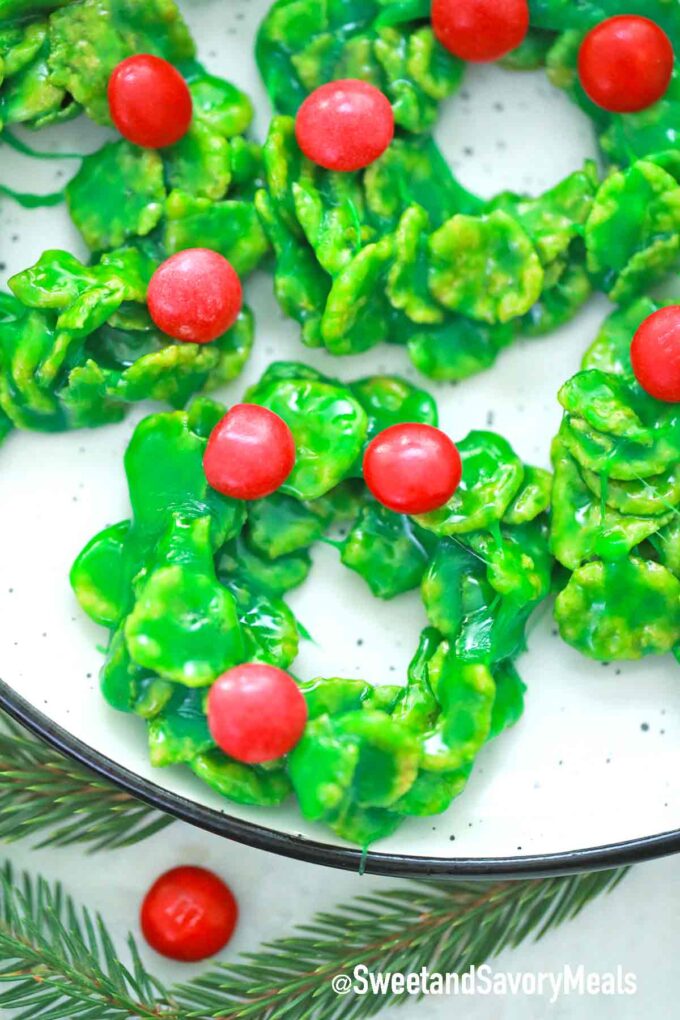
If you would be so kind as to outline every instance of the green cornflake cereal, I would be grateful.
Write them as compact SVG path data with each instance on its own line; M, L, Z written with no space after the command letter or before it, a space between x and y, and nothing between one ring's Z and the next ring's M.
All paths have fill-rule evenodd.
M360 453L367 435L367 415L348 389L327 382L302 378L293 378L256 385L245 394L247 400L265 407L279 415L290 427L296 444L297 456L293 471L281 488L281 492L299 499L314 500L330 491L345 477Z
M645 159L636 162L630 168L610 176L601 186L586 224L585 235L589 270L597 283L615 302L629 301L669 270L680 257L680 188L675 178L653 160Z
M219 386L239 375L252 349L254 333L253 314L245 307L232 329L208 346L175 342L154 328L145 306L147 285L157 263L140 249L129 247L104 253L97 263L87 266L65 251L45 251L36 265L13 277L9 283L16 297L5 296L2 301L2 355L0 359L0 410L16 427L52 431L104 424L121 419L128 403L149 398L163 400L175 407L183 407L194 393Z
M409 383L397 376L378 376L365 378L349 384L349 388L368 416L367 439L372 439L381 431L397 424L415 422L438 426L438 412L436 402L428 392Z
M567 585L557 597L555 615L563 639L589 657L605 661L640 658L649 654L663 654L671 651L680 639L680 581L661 564L635 557L627 557L615 562L596 561L587 563L575 570Z
M192 770L198 777L223 796L237 803L264 806L277 806L287 799L291 791L290 782L283 769L276 769L248 766L232 760L218 750L212 750L198 755L194 760L189 763Z
M152 415L137 426L125 458L133 519L106 529L88 543L71 570L72 586L85 612L112 633L102 677L102 692L112 706L147 719L151 761L158 766L182 762L222 795L240 803L275 805L293 788L305 817L325 823L341 837L364 844L388 834L408 815L423 816L444 810L463 790L477 754L487 739L520 718L523 689L512 660L524 649L527 617L550 589L545 480L537 469L519 468L515 512L522 523L500 521L511 500L507 479L499 484L507 493L499 500L490 483L513 463L514 454L500 438L485 433L460 444L468 464L487 479L494 505L487 528L478 522L479 508L471 506L473 529L456 539L441 538L376 503L354 473L367 436L403 421L437 422L437 408L430 395L397 377L375 376L340 385L306 365L278 361L246 396L282 414L297 437L298 461L292 487L250 504L227 499L209 488L201 465L207 438L225 409L207 400L196 401L189 411ZM207 688L234 663L259 662L287 669L293 666L303 630L282 597L303 582L311 568L311 548L339 521L349 529L341 542L330 538L343 563L361 574L379 597L391 598L422 583L423 603L433 626L424 630L404 687L331 677L299 681L310 717L303 738L287 757L260 767L233 762L214 746L206 718ZM61 299L66 302L83 285L73 265L73 280ZM109 336L110 352L120 349Z
M442 325L424 329L411 326L408 332L408 354L416 368L426 376L439 381L460 381L490 367L496 360L500 351L512 343L516 331L513 323L491 325L449 313Z
M73 97L96 122L104 124L110 123L106 90L111 72L125 58L138 53L150 53L178 63L194 56L193 42L173 0L146 0L142 5L135 0L81 0L54 12L49 19L49 81Z
M207 198L176 190L169 194L165 204L165 217L163 227L163 243L167 253L172 254L190 247L206 247L218 252L230 261L239 275L245 276L255 269L269 250L269 245L252 202L237 200L213 201Z
M83 160L81 168L65 189L71 218L91 250L98 251L121 247L129 238L148 235L162 219L166 194L161 157L156 151L135 146L124 140L110 143Z
M392 598L419 585L427 565L432 544L430 535L419 528L406 517L395 513L376 503L370 503L362 508L351 530L342 543L341 558L344 565L354 570L362 576L376 597L386 599Z
M465 534L478 529L488 527L502 518L521 487L524 477L524 469L521 462L505 439L491 432L473 431L457 445L462 460L463 472L461 484L447 504L441 508L414 518L422 527L439 535Z
M528 236L515 220L501 210L495 210L487 216L475 217L456 215L430 237L431 266L429 272L429 286L432 293L444 307L487 323L504 323L526 313L539 298L543 284L544 276L538 253Z
M384 91L392 103L397 124L408 131L419 132L428 130L434 123L440 102L458 89L462 78L463 65L436 41L429 22L429 10L426 5L379 3L372 1L316 7L302 0L279 0L271 8L259 31L256 47L257 61L273 104L278 111L292 115L308 93L328 80L357 77L370 82Z

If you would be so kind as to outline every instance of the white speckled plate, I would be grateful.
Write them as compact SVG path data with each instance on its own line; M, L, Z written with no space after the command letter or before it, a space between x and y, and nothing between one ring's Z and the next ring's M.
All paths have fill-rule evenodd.
M559 642L548 609L535 622L521 672L530 689L522 722L483 751L466 792L445 815L406 823L394 836L374 846L366 862L367 870L407 874L526 874L606 864L680 850L680 800L676 778L680 764L680 685L670 658L618 666L593 664ZM274 811L229 805L182 768L154 770L148 762L143 721L116 713L103 702L97 682L102 634L82 616L68 587L68 569L79 548L95 531L129 513L121 458L135 421L150 409L142 408L121 425L67 435L13 434L0 453L0 700L13 713L75 755L168 810L246 843L337 866L358 867L360 851L335 841L324 828L307 824L292 806ZM508 188L538 192L558 180L595 151L589 122L539 74L516 75L493 68L470 69L463 92L446 106L437 137L465 185L487 194ZM571 326L545 339L521 343L502 356L495 369L460 386L431 386L439 401L443 426L455 437L472 428L492 426L508 437L525 460L546 465L550 439L561 418L555 395L560 383L574 372L608 305L596 298ZM388 683L403 675L425 617L416 595L384 604L372 598L360 579L339 566L331 548L318 549L314 574L291 602L317 643L305 643L297 667L299 675L337 674ZM244 87L257 101L259 137L266 131L269 108L254 66L252 39L266 0L196 0L183 4L207 66ZM416 377L401 349L383 347L364 356L341 360L300 347L295 326L282 318L271 295L271 280L262 274L248 285L248 299L258 313L257 350L242 379L220 394L232 402L273 358L303 358L344 379L378 370ZM32 263L48 246L83 250L63 208L27 212L4 200L0 208L1 279ZM35 162L4 149L0 149L0 180L24 190L53 191L74 168L73 162ZM31 137L32 144L55 151L81 151L98 146L104 133L81 121Z

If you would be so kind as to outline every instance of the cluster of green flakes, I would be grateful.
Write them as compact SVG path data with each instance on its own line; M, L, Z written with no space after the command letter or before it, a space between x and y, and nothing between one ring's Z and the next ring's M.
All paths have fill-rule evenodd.
M7 13L0 1L0 19L25 16L0 32L0 68L4 67L5 81L0 87L0 121L36 126L85 110L99 123L108 123L106 84L114 65L135 52L153 52L176 62L188 81L195 111L190 131L178 144L160 151L144 150L124 140L113 141L86 158L65 191L69 213L93 256L87 266L65 251L46 251L36 265L10 279L11 294L0 294L0 437L13 427L54 430L98 425L121 419L129 403L151 397L182 408L193 394L226 383L240 373L253 347L253 314L246 308L233 329L208 347L175 342L155 328L146 309L147 285L155 269L168 256L189 247L208 247L223 253L243 279L259 264L270 248L254 207L254 195L262 183L261 148L245 136L253 116L251 101L232 84L205 71L194 59L193 43L174 3L164 0L141 4L133 0L80 0L43 17L28 18L37 5L12 3ZM61 82L57 114L40 89L55 89ZM28 40L42 38L40 52L30 55ZM22 105L18 95L26 93L31 101Z
M641 322L660 307L646 296L613 313L584 357L583 369L563 386L559 397L566 414L553 444L554 484L551 529L551 549L558 561L571 573L556 602L556 617L563 639L589 656L603 660L631 659L673 651L680 661L680 405L657 401L642 390L632 372L629 355L631 338Z
M306 0L277 0L261 27L257 43L258 63L277 113L264 149L266 185L256 202L276 256L275 288L284 310L301 323L304 343L338 354L357 353L383 341L405 345L417 369L434 379L459 380L490 366L500 351L518 337L546 333L570 319L597 288L616 301L629 300L667 272L680 256L680 194L675 153L654 156L677 142L680 113L680 91L677 68L667 96L642 114L611 115L592 105L577 83L576 58L583 35L598 22L614 14L637 11L638 3L530 2L532 28L525 42L503 62L515 69L546 67L551 81L567 90L593 119L605 159L628 174L615 173L600 184L594 165L587 164L537 199L506 193L485 202L460 187L430 136L439 103L459 87L464 65L438 44L429 25L430 0L342 0L317 5ZM303 158L295 141L293 117L302 99L317 86L338 77L362 77L383 90L393 102L398 137L385 155L365 171L340 175L317 168ZM676 40L680 38L680 3L650 3L643 6Z
M111 633L102 679L103 694L112 705L147 719L151 758L156 766L182 762L223 795L239 803L273 805L295 793L305 818L326 823L341 836L364 845L393 831L405 816L440 813L462 791L480 748L521 715L524 687L513 666L524 647L527 617L550 590L551 564L547 520L551 481L549 473L523 465L506 441L492 432L471 432L459 445L463 463L463 483L446 508L413 519L391 512L372 500L361 479L361 456L367 442L379 430L402 421L438 422L433 398L397 377L369 377L348 385L329 380L301 363L274 363L244 398L277 412L291 427L297 446L296 468L278 493L250 504L231 500L209 488L201 464L207 437L225 408L203 398L184 411L148 416L136 429L124 459L134 517L97 534L78 557L70 578L82 608ZM361 680L330 677L300 682L310 716L303 740L285 760L249 767L229 759L213 745L204 708L209 685L227 668L247 660L291 668L304 632L282 597L308 577L312 547L340 523L345 537L336 541L344 564L364 577L376 596L388 599L420 586L427 622L404 686L377 686Z

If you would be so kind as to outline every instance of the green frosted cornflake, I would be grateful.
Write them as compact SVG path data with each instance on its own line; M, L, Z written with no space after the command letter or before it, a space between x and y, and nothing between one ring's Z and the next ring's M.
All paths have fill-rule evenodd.
M297 459L293 471L281 488L282 492L299 499L310 500L317 499L335 487L347 474L361 452L367 433L367 417L365 411L346 388L326 382L301 378L261 382L247 392L246 400L264 406L280 416L289 425L296 443Z
M504 323L526 313L539 298L543 284L544 275L538 255L528 236L513 218L499 209L486 216L475 217L455 215L430 237L431 268L429 274L429 287L435 298L446 308L488 323Z
M166 194L162 161L157 152L135 146L124 140L110 143L83 160L80 170L67 186L66 197L72 219L90 249L96 251L120 247L130 238L147 235L161 221Z
M329 274L336 275L348 264L363 244L371 239L374 232L360 221L360 213L363 202L361 193L353 174L329 174L325 177L323 194L310 180L293 184L293 197L296 216L321 267Z
M670 652L680 639L680 581L661 564L631 556L614 563L598 561L584 564L573 573L567 585L558 595L555 607L555 616L563 639L584 654L603 661L640 658L649 654L664 654Z
M333 281L321 319L321 333L325 346L334 354L359 353L372 347L389 336L388 306L382 292L382 286L394 253L394 240L390 237L385 237L376 243L367 245L351 260Z
M640 418L631 405L631 391L626 382L614 376L596 369L593 369L576 374L561 387L558 397L561 404L570 414L581 417L595 429L613 436L624 437L629 440L647 445L651 442L651 431Z
M436 403L430 394L399 376L373 375L349 384L352 393L362 406L368 416L368 425L367 438L371 439L382 430L401 423L417 422L436 426L438 422L438 412Z
M376 503L370 503L363 507L351 530L342 543L341 556L342 563L362 576L376 597L384 599L390 599L401 593L417 587L420 583L428 563L427 535L421 532L407 517L395 513Z
M549 509L552 495L552 475L549 471L539 468L525 465L522 486L505 512L503 520L506 524L515 525L525 523L532 520Z
M290 783L284 771L280 769L253 767L231 760L218 749L202 753L189 762L190 768L198 777L221 795L237 803L262 806L276 806L282 803L291 793Z
M152 567L137 591L135 605L125 624L125 638L133 662L166 678L190 687L207 686L224 670L243 661L243 642L233 595L216 580L210 546L210 517L196 518L190 521L175 514L157 550Z
M106 90L111 73L122 60L138 53L151 53L176 63L192 57L195 51L190 35L173 0L94 0L83 0L53 12L49 22L49 82L62 89L83 106L90 117L99 123L108 124L110 119Z
M203 123L214 132L226 139L231 139L246 132L252 122L254 114L252 103L247 95L231 83L219 77L206 73L190 79L189 86L193 103L194 119Z
M394 263L387 276L387 295L393 307L403 311L410 320L419 324L437 324L444 321L445 312L432 298L428 289L428 247L426 234L429 228L429 218L425 210L418 206L411 206L403 213L395 234L395 246Z
M231 181L231 173L228 141L209 125L195 118L186 135L176 144L164 152L167 179L169 187L183 191L191 195L217 200L225 196Z
M583 370L596 369L616 375L633 375L630 360L630 344L637 329L646 318L658 310L659 305L647 296L642 296L623 308L617 308L605 319L596 338L585 353L582 364Z
M500 351L511 343L515 337L514 324L490 325L450 313L441 326L434 326L426 330L410 328L410 337L408 341L408 353L415 367L426 376L439 381L460 381L491 366L495 361Z
M171 192L166 201L163 234L165 249L171 254L191 247L204 247L218 252L230 261L239 275L247 275L255 269L270 248L253 203L227 200L216 202L204 197L195 197L185 192L176 190Z
M525 471L521 462L506 440L492 432L472 431L458 445L463 467L462 481L450 501L441 508L424 515L418 515L414 518L422 527L439 535L463 534L488 527L501 519L522 486Z
M573 570L588 559L596 556L609 560L617 560L655 533L670 519L672 512L659 516L634 515L613 509L595 496L584 480L578 465L558 436L553 445L554 478L551 529L551 548L556 558L566 567Z
M589 269L599 286L616 302L628 301L656 280L674 264L680 253L680 187L668 172L649 160L640 160L628 169L610 176L600 188L586 226L585 236Z

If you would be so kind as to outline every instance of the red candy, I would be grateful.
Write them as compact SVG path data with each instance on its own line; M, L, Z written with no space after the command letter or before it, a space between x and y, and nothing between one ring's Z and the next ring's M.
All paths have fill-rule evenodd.
M294 681L286 672L273 666L257 663L246 663L231 669L218 678L209 691L207 711L209 729L216 743L228 755L238 761L253 764L268 762L281 757L293 749L302 736L307 720L307 706L304 698Z
M444 47L460 59L471 62L487 62L499 59L522 43L529 29L529 10L527 0L433 0L431 12L432 25L435 35Z
M255 500L269 495L282 485L293 470L296 456L295 442L288 426L280 417L268 409L254 404L240 404L233 407L217 424L210 435L204 456L204 470L210 486L225 495L239 500Z
M368 83L354 79L333 81L318 88L308 96L299 109L296 120L296 137L301 150L313 162L329 170L342 171L354 171L370 165L389 147L394 135L394 115L389 101L383 93Z
M647 108L663 97L670 82L674 64L674 52L668 36L658 25L644 17L623 15L607 19L591 30L585 38L579 52L578 67L581 84L587 95L594 103L610 112L635 112Z
M441 507L451 498L461 481L462 467L458 450L446 434L437 428L426 424L408 423L393 426L378 434L369 445L364 456L363 471L367 486L378 501L393 511L406 514L422 514Z
M680 402L680 306L671 306L659 310L648 317L639 327L632 341L630 352L631 361L634 373L642 388L649 394L659 400L671 403Z
M222 255L208 249L197 248L182 251L170 257L156 270L149 284L147 302L151 317L160 330L176 339L188 342L208 343L216 339L233 326L242 308L243 296L240 279L231 265Z
M150 148L161 148L175 144L187 133L192 119L192 98L186 82L173 65L161 58L148 54L138 54L119 63L112 73L108 85L108 98L110 114L114 124L120 133L131 142L137 145Z
M224 882L213 873L202 868L185 866L176 868L165 873L153 884L142 904L140 918L143 934L150 946L159 953L171 959L184 962L199 961L217 953L228 943L234 931L238 917L238 907L232 892Z

